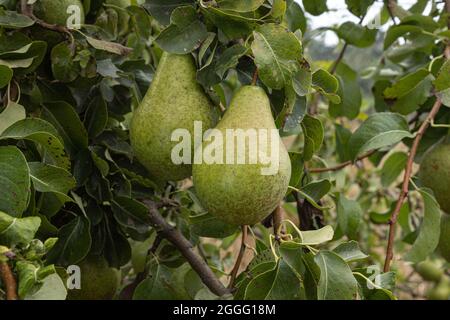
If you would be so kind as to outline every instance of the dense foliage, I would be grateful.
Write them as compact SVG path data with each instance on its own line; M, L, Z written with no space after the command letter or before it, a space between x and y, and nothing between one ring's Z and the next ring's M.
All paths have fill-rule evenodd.
M360 20L312 31L307 18L328 12L327 0L212 0L129 0L37 1L40 6L49 5L48 10L33 10L32 1L0 0L0 153L0 299L11 295L10 270L20 299L65 299L67 295L65 268L95 257L102 260L102 267L120 269L121 279L116 296L125 299L217 299L219 293L204 276L178 239L189 240L198 259L204 260L226 288L231 277L235 290L220 290L223 299L387 299L423 297L449 299L450 292L448 252L450 237L448 217L441 211L430 184L424 185L415 172L429 149L448 138L450 119L450 61L449 2L419 0L409 9L387 0L374 22L364 17L375 0L345 1L349 11ZM239 249L242 230L214 218L202 208L190 179L179 182L161 183L153 179L135 157L129 139L130 119L148 89L163 51L179 54L193 54L197 67L197 79L219 113L224 112L238 88L255 83L269 95L273 117L288 148L292 166L291 185L280 208L262 223L244 229L246 244ZM323 60L311 54L318 34L333 31L341 41L333 60ZM65 4L83 4L84 22L79 29L51 24L66 13ZM344 55L351 49L370 54L381 44L378 57L367 56L365 70L358 70ZM168 225L155 223L154 215L162 215ZM450 185L448 171L437 184ZM233 268L237 259L243 269Z

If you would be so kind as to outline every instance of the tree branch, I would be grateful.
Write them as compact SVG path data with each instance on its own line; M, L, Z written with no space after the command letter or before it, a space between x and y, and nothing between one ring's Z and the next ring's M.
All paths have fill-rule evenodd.
M397 5L396 0L388 0L387 7L388 12L395 26L397 24L395 20L394 10Z
M18 300L17 289L17 283L15 278L8 263L6 262L0 262L0 276L2 280L5 285L6 292L6 296L7 300Z
M258 68L255 68L254 74L253 75L251 84L254 86L257 84L258 78Z
M377 150L373 150L364 154L357 158L355 162L350 160L337 165L332 167L324 168L316 168L309 169L307 170L311 173L320 173L338 171L348 166L352 165L356 162L359 161L363 160L373 155Z
M219 296L222 296L230 292L218 279L204 260L194 252L192 244L177 230L166 222L159 212L157 204L151 201L144 201L149 210L149 217L152 224L160 236L164 238L173 244L187 260L193 269L199 276L204 284L215 294Z
M404 202L409 192L409 182L412 175L413 164L421 140L424 134L439 111L442 105L440 98L437 98L437 100L429 114L419 129L414 140L408 159L403 181L401 192L395 208L390 219L389 224L390 225L389 232L387 248L384 267L384 273L389 271L391 262L393 258L393 249L395 237L396 225L399 213Z
M231 272L229 285L228 288L231 289L234 287L234 284L244 256L246 249L246 241L248 233L248 226L242 226L242 239L239 253L234 266Z

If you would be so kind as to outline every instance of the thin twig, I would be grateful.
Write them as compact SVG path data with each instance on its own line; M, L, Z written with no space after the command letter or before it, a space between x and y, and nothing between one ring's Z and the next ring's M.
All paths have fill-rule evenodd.
M272 214L273 224L273 232L276 240L279 241L280 241L281 237L280 236L283 218L283 214L282 212L281 205L277 207Z
M252 83L251 83L254 87L257 83L258 79L258 70L256 67L252 78Z
M17 289L17 283L15 278L8 263L6 262L0 262L0 276L5 286L7 300L18 300Z
M421 140L428 127L429 127L431 122L439 111L442 105L442 101L438 97L437 100L428 116L419 129L414 140L408 159L407 165L405 171L402 187L396 206L389 221L389 226L390 224L386 255L384 267L384 273L389 271L391 262L393 258L393 247L394 243L397 219L400 212L402 206L409 192L409 182L412 175L413 166L415 157Z
M193 269L199 276L204 284L215 294L219 296L222 296L230 292L218 279L207 264L193 249L193 245L177 230L172 226L166 222L159 212L157 204L151 201L144 201L149 210L149 218L153 226L161 237L163 237L174 245L186 259Z
M395 26L397 24L395 19L394 10L397 5L396 0L389 0L386 6L389 14Z
M348 43L345 43L339 54L337 58L333 64L332 68L330 69L330 73L333 74L335 74L336 70L343 58L348 47Z
M308 169L308 172L313 173L318 173L331 172L338 171L348 166L352 165L358 161L364 160L365 159L373 155L377 150L372 150L358 157L355 162L354 162L350 160L337 165L332 167L324 168L314 168Z
M34 15L33 10L33 5L29 5L27 0L22 0L20 1L21 7L21 13L35 21L35 23L44 28L47 29L62 33L67 34L72 41L73 43L73 36L71 32L70 33L70 29L64 26L55 24L50 24L40 19Z
M248 226L242 226L242 238L239 253L234 266L231 272L230 277L230 281L228 287L230 289L234 288L235 281L237 277L246 249L246 241L248 233Z

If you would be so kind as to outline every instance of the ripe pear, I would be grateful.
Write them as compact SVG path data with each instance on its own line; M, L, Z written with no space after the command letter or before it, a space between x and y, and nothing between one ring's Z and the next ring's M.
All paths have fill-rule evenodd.
M445 215L447 216L442 216L441 221L441 230L439 243L438 247L439 251L443 258L445 258L449 263L450 261L450 216Z
M444 142L437 145L424 155L424 159L420 167L419 176L424 186L425 186L433 190L435 197L443 211L450 214L450 198L449 194L450 190L450 142Z
M162 56L150 88L139 107L134 113L130 129L130 139L137 158L148 170L151 175L157 182L176 181L190 177L192 173L192 164L174 164L171 157L172 150L179 142L171 141L173 131L177 129L188 129L193 141L194 133L194 121L202 121L203 131L215 126L216 118L212 104L196 80L196 66L191 55L180 55L170 54L165 52ZM192 143L192 153L194 149L194 143Z
M39 0L34 6L34 14L39 18L50 24L54 24L59 25L66 26L68 18L73 14L67 12L70 6L74 5L79 7L80 11L80 23L84 25L85 17L84 8L82 2L79 0Z
M252 225L258 223L270 214L279 204L287 190L291 174L291 165L288 153L277 131L271 111L269 99L263 89L255 86L244 86L234 96L228 109L216 128L221 134L223 138L223 163L204 161L200 164L195 163L193 167L193 180L197 196L205 209L218 218L227 223L234 225ZM259 129L269 129L266 155L276 154L272 147L270 136L272 128L275 133L279 151L277 157L278 171L272 174L263 174L261 169L269 166L258 159L256 163L249 160L249 151L250 145L247 140L245 147L245 164L239 164L235 161L227 161L226 156L228 152L226 145L230 141L226 141L227 129L239 129L243 130L254 129L260 133ZM211 137L209 142L207 138L202 146L205 154L209 144L217 142ZM237 144L235 143L234 152L237 156Z
M81 279L81 289L74 289L68 290L68 300L111 300L115 295L118 288L120 279L118 270L109 267L107 262L104 258L96 256L89 256L79 264Z
M431 261L427 260L420 263L416 266L416 270L421 276L424 280L436 282L436 283L440 281L443 275L443 270L440 269L436 264Z

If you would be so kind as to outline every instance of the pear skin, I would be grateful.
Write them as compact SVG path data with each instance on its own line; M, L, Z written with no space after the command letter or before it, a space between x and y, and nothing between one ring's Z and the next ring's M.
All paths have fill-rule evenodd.
M192 156L194 147L193 139L194 135L194 121L202 121L203 131L214 126L216 117L212 104L196 80L196 74L197 70L191 55L180 55L170 54L165 52L161 58L155 76L149 89L141 104L134 113L130 129L130 138L136 157L147 169L156 182L178 181L190 177L192 173L192 163L175 164L172 160L171 154L173 149L179 142L171 141L173 130L182 129L188 130L192 138Z
M255 86L245 86L238 91L233 98L230 106L216 128L225 137L227 129L239 129L244 130L275 129L279 152L277 159L278 163L278 169L276 173L267 175L262 173L261 169L269 166L259 160L255 163L249 162L249 143L245 144L247 159L245 164L229 163L226 159L227 149L224 137L223 141L224 151L223 163L208 163L204 161L200 164L194 164L193 169L194 186L198 197L205 209L218 218L227 223L234 225L252 225L259 222L272 213L285 196L291 176L291 165L288 153L277 131L271 111L269 99L263 89ZM206 154L206 149L213 140L203 142L203 150ZM267 153L269 156L272 152L269 141Z
M50 24L53 24L65 26L67 25L67 20L71 17L71 13L68 13L69 6L77 6L80 11L80 23L84 25L85 19L84 6L80 0L39 0L34 6L34 14L39 18Z
M450 142L449 141L438 144L426 153L420 166L419 176L423 184L427 187L433 190L435 197L443 211L450 214L450 198L449 194L450 186Z

